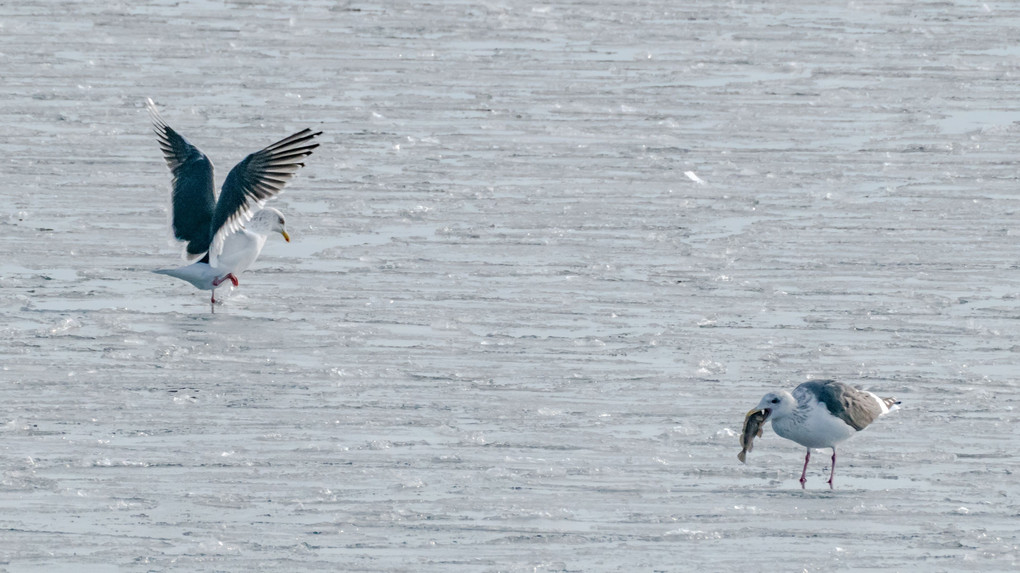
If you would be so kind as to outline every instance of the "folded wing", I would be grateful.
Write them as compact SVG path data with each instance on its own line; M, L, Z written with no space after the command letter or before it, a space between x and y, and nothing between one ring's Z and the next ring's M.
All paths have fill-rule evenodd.
M858 389L843 383L829 380L816 382L817 399L826 406L830 413L840 418L847 424L860 432L882 414L882 407L878 400L873 394Z

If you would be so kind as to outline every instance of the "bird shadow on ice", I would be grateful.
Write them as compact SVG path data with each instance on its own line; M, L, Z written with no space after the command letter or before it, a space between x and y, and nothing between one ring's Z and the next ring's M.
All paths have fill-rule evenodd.
M847 476L843 479L837 479L834 488L830 489L825 476L819 475L817 480L808 479L806 486L802 488L797 476L792 474L788 479L769 479L766 483L756 484L750 487L750 491L756 491L768 496L785 495L792 497L844 497L850 495L857 496L866 494L892 490L909 489L913 490L925 488L927 484L914 479L902 479L895 476Z

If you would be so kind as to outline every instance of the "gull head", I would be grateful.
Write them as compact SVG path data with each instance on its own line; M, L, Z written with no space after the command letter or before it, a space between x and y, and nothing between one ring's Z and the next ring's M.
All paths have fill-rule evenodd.
M751 411L765 411L765 420L772 418L781 418L793 413L797 407L797 400L787 391L781 390L774 392L770 392L763 397L756 408Z
M270 233L277 232L281 234L287 242L290 242L290 238L285 228L285 219L282 213L274 208L268 207L262 209L254 214L252 218L246 226L248 230L266 235Z

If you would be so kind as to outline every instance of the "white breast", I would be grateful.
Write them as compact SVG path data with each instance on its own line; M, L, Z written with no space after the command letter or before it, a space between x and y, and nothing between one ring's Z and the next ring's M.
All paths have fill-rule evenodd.
M804 417L792 415L781 418L773 418L772 423L774 431L782 437L789 439L809 448L825 448L832 447L854 435L856 431L841 419L831 414L825 406L816 402L807 411Z
M242 229L237 232L228 236L224 241L223 250L217 259L215 269L221 276L231 272L236 276L249 268L258 257L267 239L266 235L255 233L246 229Z

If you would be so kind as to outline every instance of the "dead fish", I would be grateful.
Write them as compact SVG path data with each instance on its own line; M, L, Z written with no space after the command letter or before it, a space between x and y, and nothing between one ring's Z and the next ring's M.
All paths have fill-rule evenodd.
M737 456L741 462L745 463L746 454L752 450L754 438L762 436L763 430L763 425L768 417L769 411L766 409L755 409L748 412L745 418L744 426L740 441L743 450Z

